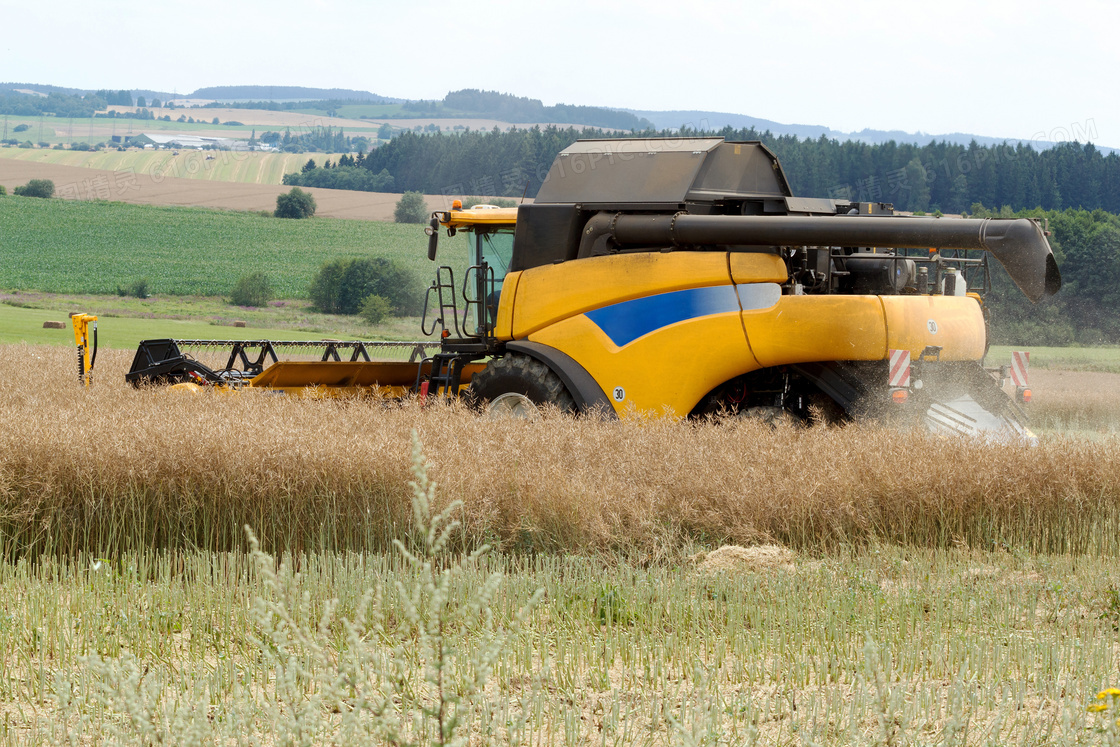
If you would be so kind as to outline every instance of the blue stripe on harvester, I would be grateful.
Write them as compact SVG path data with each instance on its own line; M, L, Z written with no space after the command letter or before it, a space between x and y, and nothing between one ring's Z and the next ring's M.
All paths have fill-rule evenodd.
M740 305L734 286L727 285L681 290L627 301L586 312L586 316L599 327L617 346L622 347L649 333L675 323L704 316L739 311Z

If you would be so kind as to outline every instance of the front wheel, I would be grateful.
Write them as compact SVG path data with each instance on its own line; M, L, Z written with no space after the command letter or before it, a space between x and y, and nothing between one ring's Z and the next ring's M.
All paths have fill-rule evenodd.
M539 416L539 409L543 406L553 406L562 412L570 413L576 410L574 400L558 376L544 363L524 355L509 354L491 360L484 369L472 378L468 395L470 403L493 417L535 418Z

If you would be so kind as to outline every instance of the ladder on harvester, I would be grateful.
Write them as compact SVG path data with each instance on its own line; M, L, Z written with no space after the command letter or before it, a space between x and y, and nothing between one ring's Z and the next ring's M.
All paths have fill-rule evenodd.
M435 279L427 290L421 324L422 333L427 336L433 335L439 326L442 343L440 352L424 358L417 372L416 389L421 397L446 395L457 396L465 363L483 356L488 349L485 337L490 327L483 320L473 335L465 333L471 306L477 307L477 319L484 320L484 294L480 291L476 293L477 298L472 299L466 289L472 272L485 273L485 265L468 268L462 291L465 312L461 320L460 316L453 269L447 266L438 267ZM429 309L438 309L438 313L428 325ZM431 305L432 293L436 295L436 306ZM426 365L429 371L426 381L424 375ZM474 277L487 277L483 274Z
M418 380L422 375L424 363L430 364L430 372L426 381L418 381L417 387L421 398L425 398L430 394L436 396L443 394L456 395L461 385L464 358L461 353L441 352L424 360L418 373Z
M453 269L447 266L442 266L437 269L436 276L426 293L421 326L422 333L426 336L434 334L438 325L441 330L441 339L445 339L451 336L451 330L448 326L447 319L450 314L454 336L460 339L464 337L463 328L459 320L458 308ZM429 329L428 323L429 305L433 291L437 294L438 314L433 320Z

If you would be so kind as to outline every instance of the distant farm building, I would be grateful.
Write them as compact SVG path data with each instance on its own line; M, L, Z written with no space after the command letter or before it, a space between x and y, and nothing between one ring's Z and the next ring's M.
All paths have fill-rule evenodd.
M139 147L197 149L249 150L248 143L244 140L216 137L207 137L187 134L165 133L143 133L129 138L127 144Z

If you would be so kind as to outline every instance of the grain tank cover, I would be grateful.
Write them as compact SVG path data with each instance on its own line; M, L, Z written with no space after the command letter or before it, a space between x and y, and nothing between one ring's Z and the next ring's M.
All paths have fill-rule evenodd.
M666 138L662 139L616 139L580 140L559 153L535 200L536 204L559 203L591 205L676 205L688 202L707 202L748 197L778 198L791 196L786 178L774 154L759 142L726 142L721 138Z

